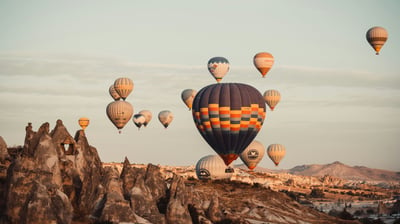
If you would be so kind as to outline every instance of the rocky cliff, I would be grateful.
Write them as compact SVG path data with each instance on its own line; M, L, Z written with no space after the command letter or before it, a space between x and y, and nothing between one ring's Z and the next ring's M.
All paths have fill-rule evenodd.
M103 167L96 148L90 146L83 130L78 130L73 138L60 119L50 132L50 123L45 123L35 132L30 122L26 128L26 135L23 147L8 149L4 140L0 136L0 223L57 223L61 224L78 223L159 223L163 224L212 223L262 223L266 222L277 223L348 223L310 208L302 206L285 195L260 186L229 181L210 181L188 180L176 174L167 177L160 171L160 167L150 164L142 168L134 168L126 157L121 172L115 167Z

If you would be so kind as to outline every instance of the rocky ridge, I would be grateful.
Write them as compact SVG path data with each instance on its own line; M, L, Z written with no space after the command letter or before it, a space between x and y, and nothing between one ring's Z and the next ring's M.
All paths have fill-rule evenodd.
M73 138L60 119L50 132L50 123L45 123L35 132L30 122L26 128L26 135L23 147L8 149L4 140L0 137L0 223L58 223L62 224L77 223L185 223L260 223L264 222L279 223L335 223L356 223L340 220L299 204L284 194L256 185L234 181L201 181L193 179L189 180L172 172L167 176L161 171L161 167L150 164L140 167L133 167L126 157L121 171L112 166L103 166L96 149L90 145L83 130L78 130Z

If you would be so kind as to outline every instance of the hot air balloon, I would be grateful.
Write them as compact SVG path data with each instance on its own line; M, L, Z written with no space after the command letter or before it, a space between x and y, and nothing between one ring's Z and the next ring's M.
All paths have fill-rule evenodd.
M145 119L146 119L144 124L142 124L146 127L151 120L152 119L152 115L151 111L147 110L142 110L138 112L140 113L138 114L140 114L144 115Z
M376 26L369 29L366 34L366 38L370 45L372 46L376 53L378 56L381 49L387 40L388 38L388 33L385 28Z
M159 112L158 116L159 120L166 129L172 121L173 119L173 115L171 111L167 110L162 110L164 111Z
M140 114L135 114L132 119L135 125L140 129L143 124L144 126L144 124L146 121L146 119L144 115Z
M196 90L192 89L186 89L182 91L181 96L181 97L183 101L189 109L190 111L192 107L193 100L197 92Z
M228 168L227 167L222 159L217 155L209 155L203 157L197 162L196 167L196 174L198 178L198 179L202 180L209 179L227 179L231 177L233 173L228 173L224 171Z
M229 62L226 58L222 57L212 57L208 62L208 69L211 74L216 80L219 83L229 70L229 66L230 66Z
M276 106L279 102L281 98L279 91L275 90L268 90L264 92L263 96L265 100L265 101L272 111L273 111Z
M266 114L266 106L263 98L259 91L250 85L238 83L223 83L206 86L197 93L193 103L192 113L195 125L202 136L224 161L227 166L234 160L237 159L242 152L253 140L261 128Z
M256 140L253 141L253 142L249 144L249 145L240 155L241 160L242 160L247 167L251 170L253 170L262 159L265 153L265 149L264 145L260 142Z
M278 165L285 155L286 154L286 150L284 146L280 144L270 144L267 149L267 153L270 158L274 163L277 167Z
M83 117L81 117L78 122L80 126L84 131L89 124L89 118Z
M114 84L112 84L109 88L109 93L114 100L117 101L121 99L121 97L116 91L114 87Z
M107 116L108 116L112 123L116 126L119 131L121 134L121 130L131 118L133 114L133 109L132 105L128 102L124 101L115 101L110 103L109 103L106 109Z
M125 100L132 91L134 87L133 81L131 79L127 78L119 78L115 80L114 84L114 88L115 90L122 99Z
M253 62L255 66L259 71L261 73L262 77L265 77L269 70L270 70L274 63L274 58L270 53L264 52L260 52L255 55L253 59Z

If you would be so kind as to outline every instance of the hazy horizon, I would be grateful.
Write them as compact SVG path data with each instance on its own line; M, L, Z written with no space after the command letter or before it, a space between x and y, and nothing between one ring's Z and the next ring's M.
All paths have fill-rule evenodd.
M256 0L251 2L213 1L191 2L178 1L158 2L139 2L123 1L112 3L92 1L82 2L62 2L42 1L19 3L12 1L1 1L0 6L0 134L9 146L23 145L27 123L31 122L35 131L46 121L52 130L60 118L72 136L79 129L78 120L81 116L90 118L90 123L85 132L90 145L96 147L103 162L123 162L125 155L133 163L172 165L194 165L201 157L215 153L197 132L191 113L181 100L181 92L188 88L199 90L203 87L216 82L207 70L206 63L211 57L222 56L230 61L230 70L221 82L234 82L250 84L262 93L269 89L278 89L282 98L274 111L268 110L264 124L256 139L266 146L276 143L285 145L287 152L278 168L286 169L305 164L325 164L339 161L347 165L400 171L400 65L399 61L400 43L400 23L398 17L400 2L394 0L380 1L337 1L333 2L288 0L276 2ZM153 112L153 118L148 127L138 130L131 120L120 134L106 116L106 106L113 101L107 90L118 77L130 77L134 83L134 90L126 100L134 106L134 114L145 108ZM378 57L365 39L365 32L373 26L382 26L388 30L389 38ZM253 55L264 50L275 57L275 64L264 79L253 65ZM174 113L174 119L168 129L164 129L157 117L158 112L166 108ZM274 165L266 155L259 166L275 170ZM239 159L232 164L243 163Z

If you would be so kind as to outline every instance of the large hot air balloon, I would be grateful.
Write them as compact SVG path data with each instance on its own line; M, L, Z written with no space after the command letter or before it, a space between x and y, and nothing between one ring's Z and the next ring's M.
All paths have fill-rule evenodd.
M145 115L144 116L146 120L144 124L142 124L146 127L151 120L152 119L152 115L151 111L147 110L143 110L139 111L139 114Z
M385 28L376 26L369 29L366 34L366 38L370 45L372 46L376 53L378 56L381 49L387 40L388 38L388 33Z
M167 110L162 110L164 111L159 112L158 116L159 120L166 129L172 121L173 119L173 115L171 111Z
M78 123L83 130L87 129L86 128L89 124L89 118L83 117L81 117L78 122Z
M263 96L265 100L265 101L272 111L273 111L276 106L279 102L281 98L279 91L275 90L268 90L264 92Z
M116 126L119 131L119 133L121 133L121 129L128 123L131 118L133 114L133 107L129 102L123 101L115 101L110 103L109 103L106 109L107 116L108 116L112 123Z
M251 170L253 170L262 159L265 153L265 149L264 145L260 142L256 140L253 141L253 142L249 144L249 145L240 155L241 160L242 160L247 167Z
M114 88L115 90L122 99L125 100L132 91L134 87L133 81L131 79L127 78L119 78L115 80L114 84Z
M114 87L114 84L112 84L109 88L109 93L114 100L117 101L121 99L121 97L116 91Z
M226 58L222 57L214 57L210 59L207 64L208 69L211 74L216 80L219 83L229 70L229 66L230 66L229 62Z
M258 90L251 86L246 84L236 83L223 83L206 86L197 93L193 103L192 113L195 124L200 133L207 142L221 157L227 166L237 158L240 154L253 140L261 128L266 114L266 107L264 99Z
M186 89L182 91L181 96L181 97L183 101L189 109L190 110L191 110L193 101L195 96L197 92L196 90L192 89Z
M227 179L231 177L232 176L232 172L228 173L229 172L225 172L228 167L227 167L222 159L217 155L209 155L203 157L197 162L196 167L196 174L198 178L198 179L202 180L209 179Z
M286 154L286 150L284 146L280 144L270 144L267 149L267 153L270 158L274 163L277 167L278 165L285 155Z
M135 125L140 129L143 124L144 126L144 124L146 121L146 119L144 115L140 114L135 114L132 119Z
M262 77L265 77L269 70L270 70L274 63L274 58L270 53L264 52L260 52L255 55L253 59L253 62L255 66L259 71L261 73Z

